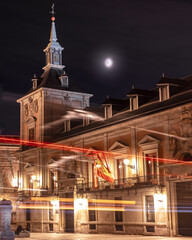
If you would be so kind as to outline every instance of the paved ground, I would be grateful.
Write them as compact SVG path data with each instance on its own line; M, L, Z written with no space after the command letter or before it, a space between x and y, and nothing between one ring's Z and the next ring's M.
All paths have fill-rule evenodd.
M160 237L142 236L124 235L120 235L112 234L114 235L106 234L72 234L64 233L66 234L47 233L31 233L31 237L29 238L22 238L22 240L99 240L97 239L104 240L173 240L192 240L192 237ZM19 238L15 238L18 240L19 240Z

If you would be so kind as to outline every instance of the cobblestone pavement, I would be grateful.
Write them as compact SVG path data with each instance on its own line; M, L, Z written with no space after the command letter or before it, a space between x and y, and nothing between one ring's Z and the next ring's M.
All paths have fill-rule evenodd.
M128 235L104 234L71 234L67 233L63 234L51 233L31 233L31 234L30 238L22 238L22 240L99 240L97 239L104 240L173 240L171 239L178 240L192 240L192 237L168 237L148 236L138 236ZM19 240L19 238L15 238L18 240Z

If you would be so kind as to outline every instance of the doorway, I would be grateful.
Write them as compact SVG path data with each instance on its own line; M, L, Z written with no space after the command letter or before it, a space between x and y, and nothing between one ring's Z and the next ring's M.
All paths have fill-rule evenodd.
M192 181L188 181L190 182L180 182L176 184L176 189L177 203L177 207L178 225L178 233L179 235L188 236L192 236Z
M71 209L69 209L65 210L65 218L66 226L65 230L66 228L65 232L74 233L74 200L71 200L73 201L69 201L68 203L65 203L71 207L73 208ZM73 199L73 193L68 193L64 196L67 198L69 198Z

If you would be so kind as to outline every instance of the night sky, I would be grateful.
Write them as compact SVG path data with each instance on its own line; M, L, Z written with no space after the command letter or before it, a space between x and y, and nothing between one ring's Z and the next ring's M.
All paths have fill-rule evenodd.
M58 41L64 49L63 54L63 62L67 75L85 91L94 94L92 101L99 104L103 102L107 95L114 98L125 98L131 87L149 89L154 88L164 72L166 76L179 78L192 74L192 1L182 0L91 0L55 0L56 21L56 28ZM39 77L45 64L43 49L48 45L51 26L51 0L23 0L19 1L8 0L1 3L1 19L0 28L1 32L0 49L0 67L0 106L1 110L0 129L0 134L15 134L19 132L19 107L15 100L25 94L32 86L31 80L35 72ZM114 62L113 68L107 69L104 64L104 59L110 56Z

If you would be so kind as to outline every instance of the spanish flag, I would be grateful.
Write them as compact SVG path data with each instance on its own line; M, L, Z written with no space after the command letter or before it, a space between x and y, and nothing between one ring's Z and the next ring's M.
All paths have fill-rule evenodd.
M106 156L103 156L106 164L106 166L103 162L100 156L99 155L98 153L97 156L96 164L97 172L97 176L98 176L111 183L115 182L114 181L114 177L111 172L108 165L106 160L105 157Z

